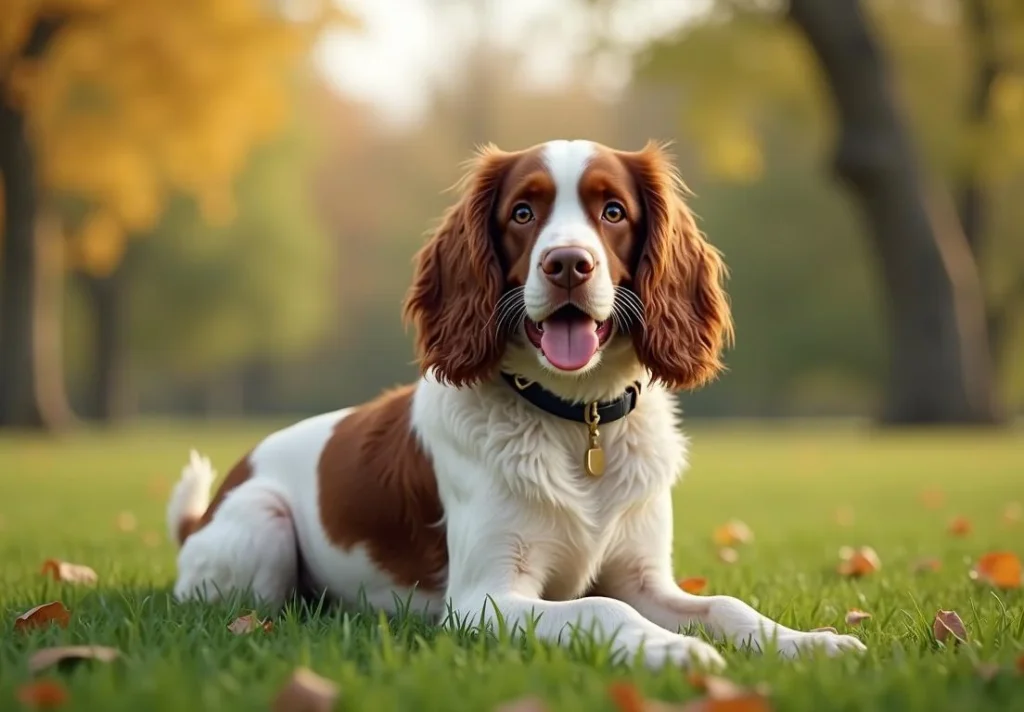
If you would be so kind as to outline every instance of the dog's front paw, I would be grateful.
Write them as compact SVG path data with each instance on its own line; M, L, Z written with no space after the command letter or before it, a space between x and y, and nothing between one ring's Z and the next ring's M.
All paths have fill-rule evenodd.
M820 631L806 632L793 631L778 635L776 647L780 654L790 658L795 657L803 651L810 651L819 650L831 657L850 651L862 652L866 650L866 646L857 638L851 635L840 634L829 631Z
M720 653L711 645L698 638L667 632L663 635L645 636L640 644L627 646L641 650L645 666L656 670L668 665L683 668L694 668L704 670L720 670L725 668L726 664Z

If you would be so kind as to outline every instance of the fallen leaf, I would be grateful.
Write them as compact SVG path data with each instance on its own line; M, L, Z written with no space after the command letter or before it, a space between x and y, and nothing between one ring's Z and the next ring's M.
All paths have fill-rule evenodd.
M771 708L764 694L756 690L749 690L723 677L711 675L691 674L688 679L694 687L706 693L706 697L692 701L680 708L674 708L681 712L770 712Z
M105 663L111 663L121 655L120 650L103 646L63 646L42 649L34 653L28 660L28 668L32 675L55 665L61 666L78 662L93 660Z
M913 564L912 569L913 573L937 572L940 570L942 565L940 560L935 558L925 558L917 561Z
M968 518L961 516L956 516L950 523L948 529L949 533L955 536L964 536L970 534L972 530L972 524Z
M988 682L997 677L1002 670L1000 665L998 663L990 662L983 662L975 665L975 670L978 675L983 681Z
M837 568L838 572L844 576L858 577L868 575L875 572L881 568L880 559L873 548L865 546L855 549L844 547L840 550L841 561Z
M700 594L707 586L707 579L703 577L691 577L683 579L678 582L679 587L685 592L693 594Z
M941 610L937 612L932 628L935 639L940 643L944 643L952 636L955 642L966 642L968 637L964 623L956 612L952 611Z
M17 698L23 705L38 708L50 708L57 707L65 703L69 697L67 691L61 683L51 680L39 680L20 686L17 691Z
M236 635L242 635L252 633L261 629L267 633L273 631L273 622L270 620L261 620L254 614L249 614L237 618L227 625L228 630Z
M123 532L131 532L135 530L137 526L137 520L134 514L128 511L124 511L119 513L116 519L116 525L119 530Z
M853 626L861 624L864 621L871 618L872 614L859 609L850 609L845 616L845 621L847 625Z
M850 507L844 506L837 509L834 516L837 524L844 527L848 527L853 525L855 518L854 510Z
M753 540L753 534L750 528L743 522L739 520L731 520L725 524L716 528L713 533L713 539L716 545L722 547L731 546L748 543Z
M728 564L732 564L738 562L739 555L736 549L729 547L724 547L719 549L718 556L721 561Z
M320 676L306 668L297 668L287 684L283 687L274 700L271 708L273 712L329 712L333 709L340 692L336 683Z
M74 564L53 559L48 559L42 564L41 574L52 576L54 581L82 584L95 584L98 578L96 572L88 566Z
M24 613L15 620L14 631L23 631L53 625L66 628L70 621L70 612L59 600L35 607Z
M921 500L925 507L932 509L940 508L945 503L945 495L941 490L935 489L930 489L921 493Z
M643 697L635 685L627 682L617 681L610 684L608 688L608 693L617 708L621 712L646 712L646 705Z
M541 699L536 697L527 697L504 703L495 708L493 712L547 712L547 707Z
M1020 502L1011 502L1006 505L1003 514L1004 522L1008 524L1014 524L1020 521L1024 516L1024 509Z
M1021 560L1012 552L1003 551L988 553L981 556L971 572L970 577L998 588L1007 589L1021 588L1022 579L1022 567Z
M839 634L836 628L830 626L821 627L812 629L811 628L811 632L830 632L834 634Z

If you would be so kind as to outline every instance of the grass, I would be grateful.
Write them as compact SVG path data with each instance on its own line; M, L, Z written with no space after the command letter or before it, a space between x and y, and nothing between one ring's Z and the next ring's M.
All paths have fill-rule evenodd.
M44 678L60 678L70 691L67 710L263 710L296 665L305 665L341 684L344 710L488 710L503 701L529 694L544 698L551 710L613 710L606 688L612 680L631 680L651 698L684 701L698 694L676 669L654 673L609 661L605 651L582 641L568 650L463 631L440 631L411 616L388 620L366 612L286 610L271 633L234 637L224 626L246 609L244 601L212 608L175 605L167 594L174 575L174 549L163 534L163 501L192 443L209 453L222 472L266 430L249 426L151 426L112 435L86 434L55 442L27 437L0 439L0 710L18 709L16 690L30 679L25 663L31 651L47 645L93 643L120 647L125 657L114 665L82 665L67 673L44 673ZM727 649L728 676L744 684L767 683L776 710L1024 710L1024 674L1014 672L1015 660L1024 654L1024 597L1020 590L996 591L968 579L971 561L988 550L1009 549L1024 555L1024 523L1010 524L1002 516L1007 502L1024 499L1024 450L1020 431L1000 434L958 432L889 434L838 428L747 428L734 426L692 427L692 469L676 492L676 560L678 576L707 576L710 592L735 594L788 626L848 628L842 619L850 607L874 614L857 632L870 648L864 657L787 661ZM57 598L72 610L71 626L23 634L12 631L15 616L33 606ZM756 534L732 566L719 561L709 539L714 527L733 517L746 521ZM834 572L840 545L873 545L884 563L878 574L859 580L842 579ZM98 587L76 587L44 580L38 569L49 557L91 565L101 577ZM946 649L933 641L929 625L938 609L958 610L972 636L969 645ZM972 533L954 538L946 529L954 514L972 521ZM938 557L941 571L915 575L911 567L920 557ZM983 661L999 663L1008 671L986 682L975 670ZM120 512L132 512L138 526L125 532L116 524ZM836 522L840 506L854 513L852 525ZM943 493L943 503L921 501L926 491Z

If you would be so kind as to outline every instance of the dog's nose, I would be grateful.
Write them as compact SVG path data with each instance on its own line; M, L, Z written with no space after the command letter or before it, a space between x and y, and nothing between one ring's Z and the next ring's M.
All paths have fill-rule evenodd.
M544 254L542 261L542 269L547 279L556 286L567 289L572 289L587 281L592 275L596 266L596 258L591 251L581 247L559 247L551 249Z

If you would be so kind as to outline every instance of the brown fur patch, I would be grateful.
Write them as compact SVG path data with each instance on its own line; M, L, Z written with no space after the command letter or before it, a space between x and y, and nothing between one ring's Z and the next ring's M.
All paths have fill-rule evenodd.
M183 544L186 539L211 521L216 511L228 493L251 478L253 474L248 453L230 470L218 489L204 514L200 517L184 517L179 523L177 535L179 544Z
M362 544L375 564L390 573L396 584L438 590L444 585L443 573L448 561L445 526L439 524L443 515L432 465L422 450L411 427L412 385L387 392L355 410L340 422L322 452L318 467L320 516L325 533L333 543L345 549Z

